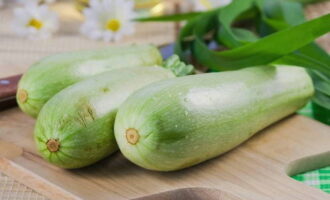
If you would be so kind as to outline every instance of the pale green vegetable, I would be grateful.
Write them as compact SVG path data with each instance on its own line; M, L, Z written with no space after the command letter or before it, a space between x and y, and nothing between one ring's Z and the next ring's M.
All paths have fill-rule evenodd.
M121 106L117 114L115 125L115 136L119 147L124 156L139 166L152 170L163 171L171 171L189 167L219 155L235 147L246 140L265 127L293 113L307 102L313 94L314 89L310 78L304 69L296 67L270 67L255 67L236 71L187 76L175 79L166 80L151 84L135 92Z
M129 45L131 46L117 47L109 47L104 49L88 51L81 51L58 54L47 57L34 64L23 76L19 83L17 95L17 101L22 111L36 118L38 114L43 106L50 98L63 89L77 82L95 75L98 74L120 68L141 66L141 67L158 65L162 65L162 58L157 48L150 45Z
M113 130L114 122L117 110L120 104L134 91L144 86L153 82L174 77L176 76L169 70L159 67L132 67L134 68L117 69L91 78L75 84L61 91L46 103L40 113L36 124L34 136L38 149L43 157L51 163L64 168L77 168L89 165L107 156L117 150L117 145L115 141Z

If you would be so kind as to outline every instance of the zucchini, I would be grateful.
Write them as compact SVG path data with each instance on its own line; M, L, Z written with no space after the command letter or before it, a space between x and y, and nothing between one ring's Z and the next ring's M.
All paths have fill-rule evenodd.
M150 45L130 45L132 46L116 47L110 47L100 50L71 52L54 55L45 58L34 64L23 76L19 83L17 95L17 102L22 111L34 117L36 117L45 103L53 96L60 91L70 85L94 75L119 68L141 66L152 66L162 64L162 58L157 48Z
M114 122L117 110L120 104L132 93L136 90L144 86L153 82L178 76L191 73L192 65L185 65L179 61L178 56L173 56L164 62L164 67L137 67L114 70L85 80L68 87L57 94L45 104L38 117L35 129L34 136L37 147L42 156L51 163L63 168L80 168L92 164L116 151L118 148L114 136Z
M268 67L254 67L236 71L196 75L161 81L147 86L135 92L121 106L117 114L115 125L115 137L122 154L134 163L144 168L159 171L172 171L192 166L228 151L246 140L262 129L279 120L293 113L298 109L305 105L313 94L314 89L310 78L304 69L296 67Z

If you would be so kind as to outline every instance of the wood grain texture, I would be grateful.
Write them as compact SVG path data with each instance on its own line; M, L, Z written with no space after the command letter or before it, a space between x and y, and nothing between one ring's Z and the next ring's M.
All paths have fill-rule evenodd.
M49 198L54 199L127 199L141 198L152 199L233 199L256 200L279 199L284 200L329 199L329 195L319 190L308 186L294 180L287 176L286 172L293 163L309 156L313 156L330 152L330 127L304 117L295 115L275 124L261 132L248 141L224 155L187 169L174 172L155 172L146 170L136 166L124 158L119 152L92 166L76 170L66 170L58 168L49 164L38 155L32 138L33 128L35 121L15 108L0 113L0 142L8 144L4 151L12 151L17 153L8 154L0 152L0 170L4 173L29 186ZM324 165L330 163L330 157L322 157L321 161L317 159L317 165ZM307 164L299 168L300 172L313 167L321 167ZM306 159L313 164L315 159Z

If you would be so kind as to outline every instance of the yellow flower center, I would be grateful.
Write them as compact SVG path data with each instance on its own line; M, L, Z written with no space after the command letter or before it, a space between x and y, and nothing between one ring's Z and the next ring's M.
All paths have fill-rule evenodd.
M118 31L121 27L121 24L119 20L115 19L110 19L106 24L105 28L108 30L110 30L114 32Z
M40 29L44 26L43 25L42 21L38 20L34 18L33 18L28 22L27 26L30 26L35 28L39 30Z

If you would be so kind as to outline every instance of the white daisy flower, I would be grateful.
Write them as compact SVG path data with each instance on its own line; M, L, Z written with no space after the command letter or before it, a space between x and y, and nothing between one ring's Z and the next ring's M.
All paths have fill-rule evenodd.
M192 0L194 5L194 7L196 11L201 11L211 9L217 7L225 6L231 3L233 1L231 0Z
M44 5L38 5L35 3L29 3L23 7L14 9L14 15L15 17L13 23L13 28L17 35L31 39L37 39L41 38L42 39L49 38L53 33L57 31L59 26L57 14L50 10L49 10L48 6Z
M92 39L99 40L97 39L102 39L107 42L112 41L117 41L126 35L132 35L135 31L134 22L130 21L137 15L134 11L134 2L130 0L90 0L90 7L85 9L83 12L85 16L85 21L81 27L81 33Z

